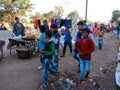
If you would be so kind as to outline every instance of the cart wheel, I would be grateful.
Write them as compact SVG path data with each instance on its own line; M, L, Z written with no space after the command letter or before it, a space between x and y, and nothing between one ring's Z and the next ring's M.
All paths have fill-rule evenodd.
M4 50L0 49L0 63L2 61L3 57L3 51Z

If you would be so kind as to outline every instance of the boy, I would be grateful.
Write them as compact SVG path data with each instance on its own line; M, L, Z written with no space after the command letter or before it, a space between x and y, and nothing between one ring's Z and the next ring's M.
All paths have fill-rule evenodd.
M78 41L77 48L78 52L80 56L79 61L80 59L80 69L81 83L86 79L84 78L87 78L90 73L90 69L91 55L94 50L95 50L95 46L92 40L92 39L89 38L89 36L90 30L88 29L83 29L83 38L82 38ZM86 72L86 75L83 74Z
M44 51L40 51L40 53L44 54L44 68L43 72L44 80L43 85L45 88L48 84L48 72L49 70L52 74L53 73L51 68L52 64L52 60L53 56L55 53L55 47L53 41L51 39L52 35L52 31L50 30L48 30L45 32L47 41L45 45Z
M71 32L69 30L69 26L66 25L65 28L65 30L63 30L63 33L65 37L64 39L65 41L64 42L63 55L60 57L64 57L66 52L67 45L68 45L71 53L72 55L72 39Z
M102 47L104 34L103 28L101 27L99 32L98 33L98 41L99 39L98 43L99 41L98 45L100 50L102 50Z
M83 24L83 22L81 21L77 23L78 27L78 31L76 37L75 46L73 54L73 58L75 58L79 63L78 52L76 47L79 40L82 36ZM80 70L77 71L80 72ZM79 64L78 65L79 67Z
M51 27L51 28L53 35L53 41L55 45L55 51L54 60L54 64L56 68L56 74L58 72L58 68L59 54L59 47L60 39L60 35L58 31L57 30L58 28L56 24L52 24Z
M40 51L44 50L46 40L45 33L45 27L46 26L42 25L38 28L40 28L40 31L41 35L39 39L37 40L40 42L39 45L39 49ZM43 54L40 54L40 61L42 64L42 66L38 67L38 69L42 69L43 67Z

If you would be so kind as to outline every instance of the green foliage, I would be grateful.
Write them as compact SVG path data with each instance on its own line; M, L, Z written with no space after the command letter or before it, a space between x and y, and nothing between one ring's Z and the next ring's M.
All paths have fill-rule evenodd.
M53 11L49 11L51 12L43 13L43 15L47 20L49 20L55 16L53 15L55 15Z
M119 22L120 20L119 21L120 18L120 10L114 10L112 13L112 17L111 21L114 22L112 21Z
M8 22L12 24L14 23L14 19L16 16L21 18L26 16L28 11L29 13L33 8L33 6L30 2L30 0L1 0L0 5L1 9L0 10L0 16L2 16L2 18L0 18L0 20L3 20Z
M63 7L59 5L60 6L55 6L53 11L54 13L54 18L62 18L62 16L64 12L64 8Z
M54 10L47 12L42 14L38 12L35 13L35 15L31 15L30 17L31 21L31 23L34 23L36 19L40 19L41 21L45 20L50 21L51 18L62 18L62 15L64 11L64 8L61 6L56 6L55 5Z
M73 20L81 19L80 18L78 12L76 10L68 14L68 18L72 19Z
M42 21L46 19L43 15L38 12L36 12L35 15L31 15L30 18L31 19L31 23L34 23L36 19L40 19Z

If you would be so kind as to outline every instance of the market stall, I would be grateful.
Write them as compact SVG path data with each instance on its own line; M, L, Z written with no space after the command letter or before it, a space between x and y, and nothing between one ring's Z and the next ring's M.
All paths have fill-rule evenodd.
M9 41L8 47L7 47L10 51L10 55L12 55L12 52L11 51L13 46L17 47L16 48L15 50L16 50L18 57L23 58L21 59L31 58L33 52L37 52L38 51L38 47L39 43L37 40L37 37L38 39L40 34L27 34L23 37L19 36L19 37L10 38L8 39Z

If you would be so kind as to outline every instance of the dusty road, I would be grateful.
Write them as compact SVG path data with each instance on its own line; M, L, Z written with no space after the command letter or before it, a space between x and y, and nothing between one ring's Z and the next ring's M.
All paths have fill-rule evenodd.
M80 77L78 72L77 71L78 67L77 66L77 61L74 60L71 55L66 55L65 58L61 58L60 61L60 74L56 77L50 77L49 82L51 82L48 89L47 87L45 90L98 90L98 88L101 90L117 90L119 89L115 86L114 75L116 64L117 53L120 40L116 40L114 37L114 33L109 33L105 35L104 43L102 52L101 50L100 52L97 48L93 55L92 59L91 68L91 72L90 77L88 80L87 79L83 85L80 85L79 80L80 82ZM23 60L19 59L16 55L10 56L9 54L9 50L5 50L4 53L4 58L2 62L0 64L0 90L41 90L40 85L42 83L42 79L43 75L42 74L42 70L38 70L37 67L38 66L40 65L39 58L40 57L33 57L32 60ZM64 82L65 78L72 79L74 80L75 85L71 87L70 85L66 86L66 84ZM6 36L2 34L0 34L0 36L4 37L6 40L9 35L7 33ZM54 79L54 81L50 81ZM15 53L15 52L16 51L12 52Z

